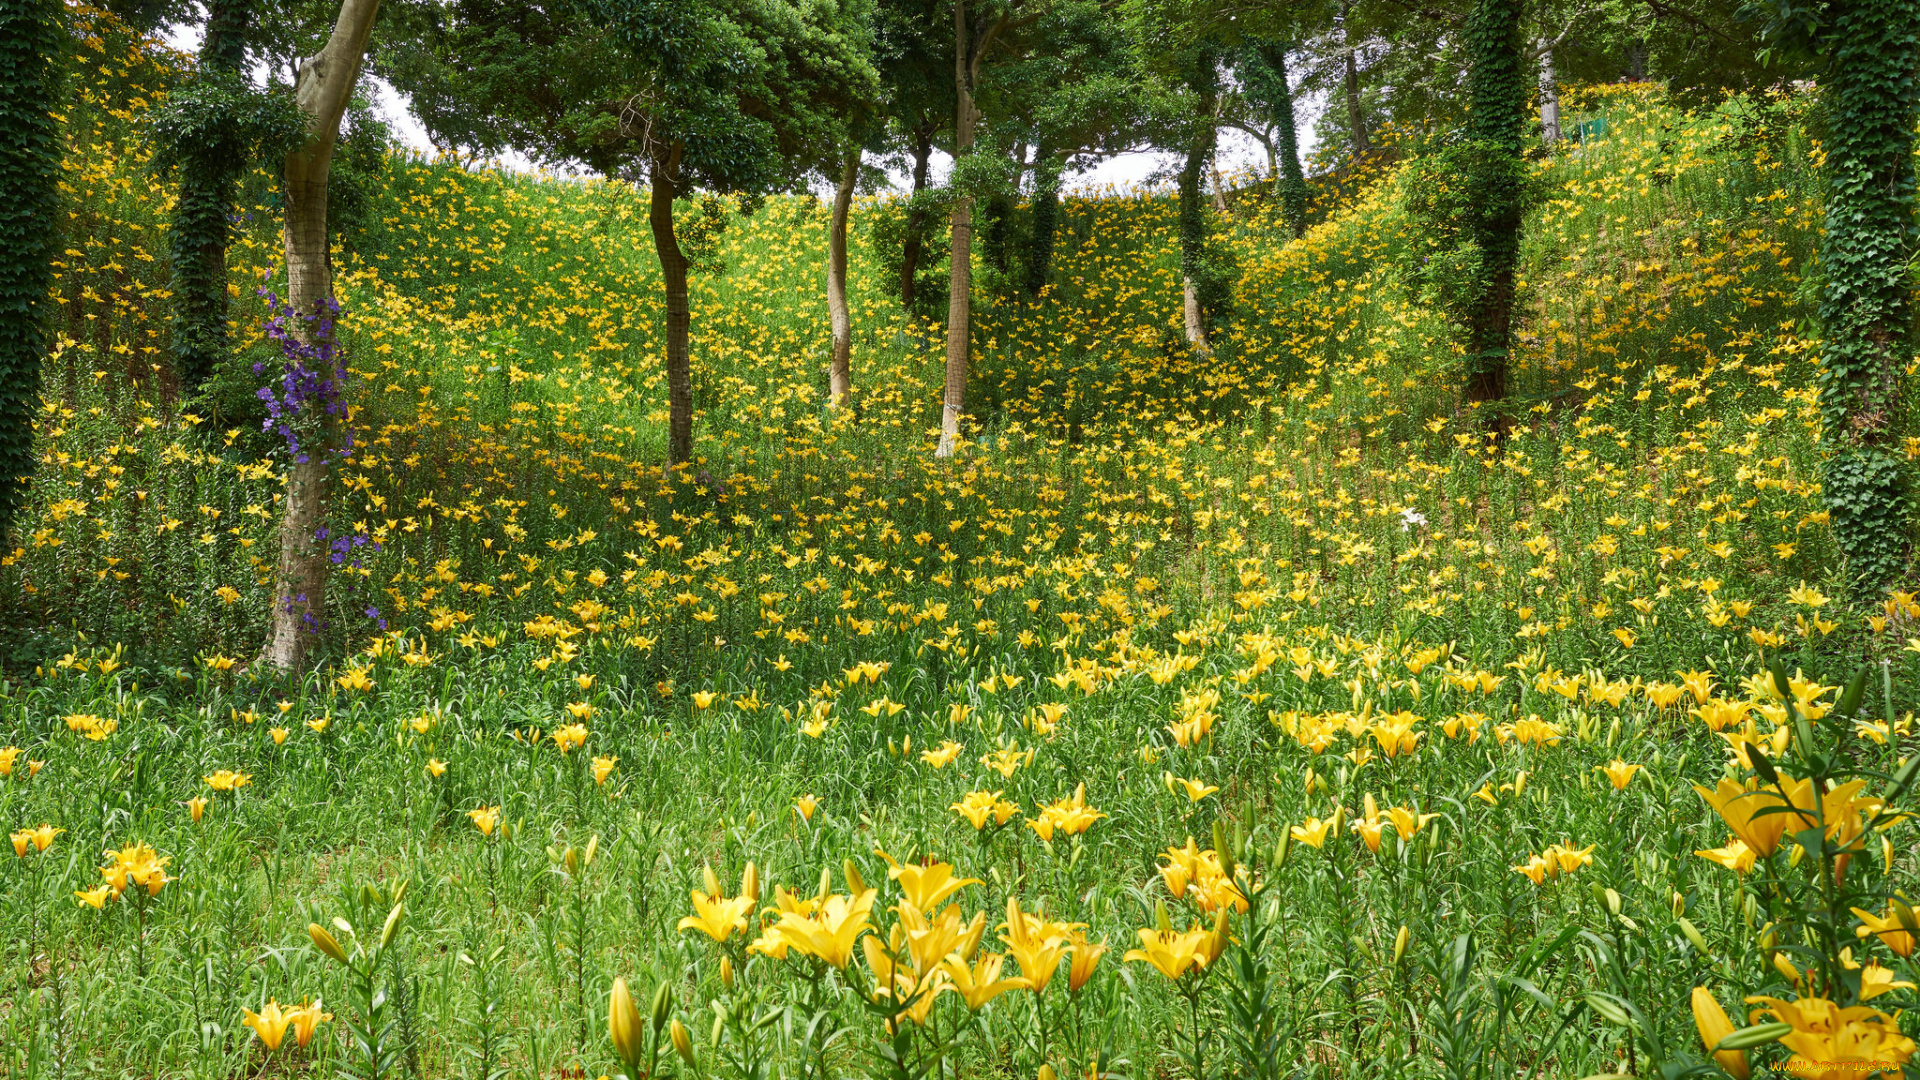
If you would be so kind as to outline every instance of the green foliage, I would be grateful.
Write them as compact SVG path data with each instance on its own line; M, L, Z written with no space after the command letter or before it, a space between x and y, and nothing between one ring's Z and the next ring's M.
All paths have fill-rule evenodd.
M1493 234L1491 209L1496 205L1512 208L1505 213L1522 215L1545 194L1530 165L1507 147L1480 139L1455 136L1408 164L1402 183L1404 206L1412 226L1406 237L1406 274L1422 302L1447 315L1455 325L1458 344L1471 357L1484 342L1475 329L1494 300L1491 293L1502 258L1507 260L1508 275L1517 252L1517 237L1509 245Z
M867 52L869 33L863 8L794 3L782 0L582 0L646 76L651 99L644 106L645 142L682 147L676 183L697 185L718 191L767 191L789 187L812 164L817 148L839 144L851 117L877 98L880 84ZM604 117L598 127L626 122ZM644 152L664 157L651 147Z
M242 173L252 161L282 157L305 137L306 119L288 94L256 91L238 70L204 69L151 114L146 132L155 150L153 165L160 174L179 174L180 186L169 231L174 309L172 344L178 377L186 390L198 390L228 354L226 251L232 237L231 216Z
M1852 0L1828 5L1832 65L1827 82L1827 218L1820 256L1825 283L1818 314L1823 331L1820 401L1825 437L1835 448L1825 470L1825 490L1837 537L1858 587L1872 593L1894 580L1904 567L1911 534L1912 508L1905 465L1890 451L1905 430L1907 367L1913 354L1913 308L1908 263L1915 249L1914 127L1920 87L1916 74L1920 5L1910 0Z
M938 221L949 207L951 191L945 188L928 188L908 199L884 201L860 215L855 224L863 233L861 246L878 265L880 285L895 302L901 300L901 280L906 248L916 209L922 222ZM948 249L937 243L930 243L923 225L919 258L915 266L913 303L910 313L929 320L943 319L947 304Z
M1495 400L1505 396L1515 308L1515 276L1520 246L1520 230L1529 199L1528 167L1522 156L1529 85L1522 56L1521 5L1506 0L1478 0L1462 33L1469 57L1468 86L1471 108L1464 136L1447 145L1426 168L1425 180L1442 188L1417 194L1412 205L1415 219L1426 223L1425 259L1414 267L1415 276L1456 320L1466 361L1467 395L1470 400ZM1448 178L1460 177L1457 188Z
M51 265L58 237L59 128L53 116L59 77L57 63L66 45L56 0L0 0L0 134L0 250L0 539L5 537L15 512L26 496L26 481L33 469L33 420L46 345L46 313L53 280Z
M1293 101L1286 61L1287 44L1279 42L1261 42L1246 48L1237 69L1244 97L1271 126L1274 158L1278 168L1277 190L1283 218L1296 237L1304 233L1307 223L1307 206L1310 194L1300 163Z

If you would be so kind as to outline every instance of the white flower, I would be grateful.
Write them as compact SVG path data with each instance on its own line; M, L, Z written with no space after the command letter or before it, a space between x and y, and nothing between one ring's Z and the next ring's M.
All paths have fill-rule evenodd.
M1424 526L1428 524L1428 519L1415 509L1409 507L1401 509L1402 533L1409 531L1413 526Z

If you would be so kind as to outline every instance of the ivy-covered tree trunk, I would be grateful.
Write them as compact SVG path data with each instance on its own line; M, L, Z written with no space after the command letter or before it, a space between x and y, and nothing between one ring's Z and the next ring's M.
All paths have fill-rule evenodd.
M1286 61L1286 46L1280 42L1262 47L1262 53L1272 85L1266 88L1274 131L1272 150L1277 160L1276 184L1283 218L1296 238L1305 233L1309 193L1299 158L1296 121Z
M327 218L329 173L339 127L361 67L379 0L344 0L332 32L322 51L302 64L295 90L295 102L311 121L306 141L286 157L283 174L285 210L283 233L288 272L290 331L305 347L315 345L308 319L333 300ZM261 656L265 663L286 672L304 668L320 627L326 577L328 545L323 530L328 458L339 437L340 418L323 412L318 433L287 472L270 637Z
M1912 511L1908 472L1896 445L1905 428L1904 380L1914 349L1907 261L1914 250L1915 179L1912 160L1916 106L1916 32L1920 27L1920 0L1837 0L1829 6L1835 55L1823 89L1828 104L1826 229L1819 255L1826 282L1818 313L1823 329L1820 401L1827 456L1823 471L1823 495L1851 580L1861 594L1876 593L1901 575L1909 551Z
M663 159L655 159L650 171L649 224L663 276L666 299L667 331L666 362L669 397L669 462L678 465L692 460L691 411L689 262L674 230L673 202L678 188L675 181L683 149L676 143Z
M1038 299L1049 278L1058 218L1060 190L1064 161L1042 148L1036 155L1034 170L1034 187L1031 203L1031 229L1025 253L1023 287L1030 298Z
M1197 355L1211 355L1208 333L1208 285L1211 276L1206 263L1209 231L1200 189L1202 176L1213 156L1218 135L1214 126L1218 94L1218 77L1215 57L1204 51L1196 59L1188 80L1197 97L1197 111L1183 166L1178 178L1178 210L1185 338Z
M1478 274L1463 314L1467 356L1465 398L1474 402L1498 400L1506 396L1515 296L1515 281L1524 208L1525 164L1523 157L1528 89L1521 31L1522 4L1511 0L1477 0L1463 33L1472 65L1468 74L1472 174L1468 179L1471 202L1464 231L1477 250Z
M847 297L847 224L861 157L860 150L856 147L847 154L837 186L830 220L827 294L831 329L830 391L829 403L836 408L843 404L851 391L850 359L851 349L851 323Z
M171 340L178 378L185 393L200 388L229 349L229 335L226 255L231 233L230 213L247 160L245 141L231 117L207 138L179 148L181 185L170 224L173 307ZM239 81L245 64L245 43L252 16L253 0L211 0L197 78L208 84Z
M0 133L0 258L0 541L4 541L27 492L26 484L33 467L33 418L46 351L46 309L53 280L50 260L55 249L60 152L58 127L54 117L59 58L64 46L59 0L0 0Z
M903 257L900 274L900 293L903 311L912 314L916 296L916 276L924 245L927 213L916 200L908 212L903 245ZM933 128L932 122L924 122L913 131L912 195L918 197L927 187Z

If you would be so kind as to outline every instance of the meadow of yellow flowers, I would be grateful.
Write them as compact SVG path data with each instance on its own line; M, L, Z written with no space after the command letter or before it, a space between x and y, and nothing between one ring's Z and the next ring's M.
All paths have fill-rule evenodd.
M395 154L369 175L335 254L356 446L334 476L330 528L339 540L322 670L288 683L250 664L265 630L283 456L247 407L280 246L272 178L251 180L231 268L240 349L225 397L181 402L166 365L165 187L149 174L138 127L180 62L92 13L68 122L67 224L33 498L0 571L17 677L0 685L0 807L17 859L0 879L9 981L0 1052L8 1075L913 1077L1898 1076L1915 1055L1911 689L1920 670L1920 599L1847 607L1820 503L1808 262L1820 224L1817 141L1793 96L1682 113L1645 84L1570 93L1567 108L1607 119L1606 135L1541 159L1552 193L1527 234L1518 421L1504 438L1457 400L1446 327L1407 280L1403 174L1386 164L1296 242L1250 185L1223 218L1243 270L1233 319L1204 363L1183 346L1173 201L1160 190L1085 191L1064 204L1054 282L1040 302L984 297L976 331L973 438L952 460L934 459L943 344L885 294L879 269L854 256L855 399L827 403L826 210L810 197L778 197L710 239L694 284L697 462L667 471L659 283L639 197L623 183L515 174Z

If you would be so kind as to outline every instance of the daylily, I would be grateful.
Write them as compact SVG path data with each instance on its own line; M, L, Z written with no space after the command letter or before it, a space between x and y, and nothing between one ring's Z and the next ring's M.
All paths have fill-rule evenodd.
M333 1014L322 1012L320 999L293 1010L288 1014L290 1023L296 1039L296 1045L303 1049L308 1047L318 1024L333 1020Z
M708 869L709 891L691 890L690 894L695 914L681 918L676 926L678 930L698 929L717 942L724 942L734 931L746 929L749 914L757 901L746 895L730 898L721 895Z
M270 1000L259 1013L243 1009L243 1025L253 1030L269 1053L279 1050L292 1018L291 1014L283 1011L276 1001Z
M1595 769L1605 774L1615 790L1624 790L1643 766L1636 764L1630 764L1616 758L1604 766L1596 766Z
M983 829L990 819L997 825L1004 825L1019 810L1018 806L1005 800L1001 791L974 791L962 797L961 801L949 806L977 830Z
M971 967L957 955L949 955L941 964L942 969L952 981L953 987L967 1003L969 1010L976 1011L994 998L1010 990L1032 988L1029 979L1023 976L1001 979L1000 973L1005 957L997 953L982 953Z
M778 921L750 946L748 950L770 955L784 955L787 949L818 959L832 967L843 969L850 959L855 942L870 926L870 915L876 892L868 888L855 896L837 894L827 898L811 917L785 912Z
M1089 941L1080 930L1075 930L1070 941L1072 956L1069 968L1069 992L1076 993L1091 979L1101 958L1108 949L1104 942Z
M921 760L938 771L954 761L963 748L961 743L951 740L946 740L938 749L922 751Z
M979 879L955 878L952 864L938 862L922 865L901 865L885 852L876 849L876 853L889 863L888 878L898 881L908 902L922 912L931 912L964 887L971 884L981 884Z
M1696 855L1743 875L1749 872L1756 863L1756 855L1744 842L1737 838L1733 838L1722 848L1696 850Z
M1008 947L1028 985L1036 993L1044 993L1064 956L1068 953L1073 933L1081 924L1064 924L1047 920L1042 913L1022 913L1016 897L1009 896L1007 903L1007 921L1000 927L1007 932L998 938Z
M1289 833L1294 841L1319 849L1323 847L1329 832L1334 824L1334 820L1341 812L1337 807L1332 816L1325 820L1309 816L1302 825L1292 826Z
M216 792L232 792L241 787L250 785L251 779L249 774L235 772L231 770L222 769L203 777L204 783Z
M1855 929L1856 936L1863 938L1875 934L1896 955L1905 958L1913 955L1915 944L1914 934L1905 928L1898 915L1899 909L1890 900L1887 915L1879 916L1860 908L1851 908L1852 913L1864 924Z
M500 807L484 806L468 811L467 815L484 836L491 836L498 825L500 820Z
M1761 1005L1751 1019L1768 1013L1795 1029L1778 1040L1794 1052L1794 1056L1778 1068L1799 1077L1811 1077L1817 1080L1854 1080L1876 1074L1888 1075L1888 1066L1898 1069L1915 1054L1915 1042L1902 1034L1894 1018L1870 1006L1839 1007L1827 999L1804 997L1791 1002L1772 997L1758 996L1745 999L1750 1004Z

